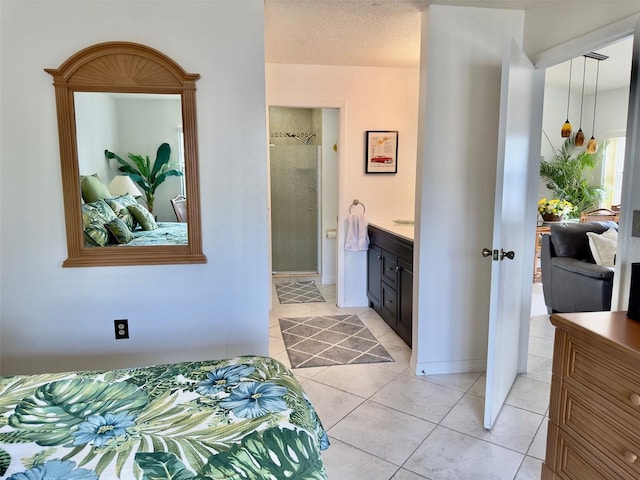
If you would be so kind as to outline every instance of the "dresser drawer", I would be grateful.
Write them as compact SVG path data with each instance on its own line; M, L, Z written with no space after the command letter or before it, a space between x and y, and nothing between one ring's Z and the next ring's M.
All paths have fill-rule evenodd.
M561 435L567 434L586 447L591 457L606 465L617 472L615 478L640 478L640 432L632 426L637 425L637 418L632 418L626 415L613 405L596 395L589 395L584 392L573 389L565 384L561 387L560 398L561 396L559 423Z
M597 349L572 336L567 339L565 358L561 373L566 381L572 384L584 386L587 390L596 392L621 408L632 418L636 418L635 428L640 429L640 377L640 364L618 362L615 357L601 346Z
M558 479L577 480L637 480L637 476L624 472L619 472L616 466L612 466L608 460L594 455L590 448L577 441L571 436L560 430L558 436L556 463L554 471ZM549 472L544 472L547 474L545 478L549 478Z

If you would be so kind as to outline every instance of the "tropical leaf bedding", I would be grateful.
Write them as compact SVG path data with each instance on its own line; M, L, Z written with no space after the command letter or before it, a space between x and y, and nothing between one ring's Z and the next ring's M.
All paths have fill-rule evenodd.
M187 223L173 222L157 222L158 228L153 230L146 231L139 228L132 231L133 235L133 239L126 244L126 246L138 246L161 245L188 245Z
M95 480L99 479L186 480L327 480L320 453L329 446L328 438L314 409L301 386L286 367L272 358L251 356L225 360L190 362L108 371L85 371L51 374L0 377L0 478L14 480Z

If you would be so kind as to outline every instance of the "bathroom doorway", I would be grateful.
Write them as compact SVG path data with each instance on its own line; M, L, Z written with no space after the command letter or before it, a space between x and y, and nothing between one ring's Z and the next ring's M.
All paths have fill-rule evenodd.
M312 278L322 283L335 283L336 258L335 249L335 234L337 226L337 109L285 107L271 106L269 110L270 203L271 227L271 262L273 275Z

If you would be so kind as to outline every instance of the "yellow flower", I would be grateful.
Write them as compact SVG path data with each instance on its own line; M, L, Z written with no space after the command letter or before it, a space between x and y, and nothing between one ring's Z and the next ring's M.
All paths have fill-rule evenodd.
M574 206L569 202L565 200L558 199L554 199L548 200L546 198L542 198L538 203L538 212L542 215L549 214L561 216L566 215L570 213L574 210Z

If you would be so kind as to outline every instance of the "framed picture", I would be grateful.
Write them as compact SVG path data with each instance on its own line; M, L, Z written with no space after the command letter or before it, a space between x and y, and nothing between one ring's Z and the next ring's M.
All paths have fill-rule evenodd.
M383 131L366 131L366 141L365 146L366 150L365 159L365 173L369 174L378 173L397 173L398 130L394 131L385 130Z

